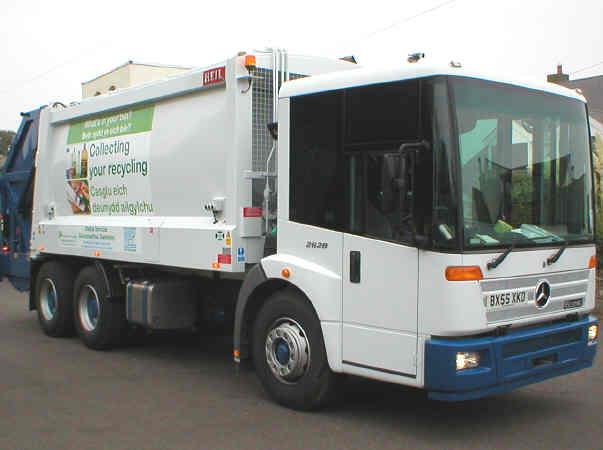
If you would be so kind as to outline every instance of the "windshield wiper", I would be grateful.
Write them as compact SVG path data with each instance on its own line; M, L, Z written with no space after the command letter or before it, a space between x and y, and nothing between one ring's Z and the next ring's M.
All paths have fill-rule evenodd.
M564 240L561 247L559 249L555 254L547 258L546 263L547 261L547 265L551 265L557 262L567 247L567 241Z
M511 245L501 254L499 256L492 260L487 263L487 270L491 270L499 266L510 253L514 250L517 241L513 241Z

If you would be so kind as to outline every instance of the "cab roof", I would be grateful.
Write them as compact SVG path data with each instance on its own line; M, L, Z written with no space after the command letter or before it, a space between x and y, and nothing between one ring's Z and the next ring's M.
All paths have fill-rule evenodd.
M569 89L556 84L534 80L527 80L513 77L506 74L488 74L449 65L429 65L422 61L410 64L387 68L360 68L314 76L290 81L284 84L279 93L279 97L284 98L354 87L371 85L404 80L436 76L448 76L463 77L502 83L536 90L548 93L564 96L586 102L585 98L574 90Z

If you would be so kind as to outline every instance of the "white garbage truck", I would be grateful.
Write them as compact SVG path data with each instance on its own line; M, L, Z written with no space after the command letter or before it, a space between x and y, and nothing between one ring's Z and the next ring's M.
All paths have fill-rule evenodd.
M32 217L30 305L46 335L63 336L76 332L88 348L107 349L120 343L131 327L159 330L209 327L213 321L223 317L234 335L233 358L238 363L250 359L266 391L279 403L302 410L324 406L342 373L425 389L431 398L450 401L479 398L592 366L599 330L595 316L595 257L592 167L587 106L581 94L558 86L472 72L456 64L433 66L422 60L383 70L360 68L349 62L294 56L277 50L242 54L211 66L161 81L89 99L67 107L56 105L41 110Z

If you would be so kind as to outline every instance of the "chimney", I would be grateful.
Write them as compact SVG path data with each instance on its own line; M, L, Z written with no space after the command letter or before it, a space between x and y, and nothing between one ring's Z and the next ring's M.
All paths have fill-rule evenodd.
M352 55L348 56L346 56L339 58L340 60L345 61L352 63L357 64L357 62L354 56Z
M569 75L564 73L563 72L562 64L558 64L557 67L557 71L556 73L547 75L547 81L549 82L558 84L563 85L568 82L569 82Z

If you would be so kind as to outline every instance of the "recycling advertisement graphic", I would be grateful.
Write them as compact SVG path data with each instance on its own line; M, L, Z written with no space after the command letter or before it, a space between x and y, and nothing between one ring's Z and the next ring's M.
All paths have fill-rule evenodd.
M149 179L151 168L149 159L154 106L128 110L92 118L70 124L66 149L68 166L65 173L66 185L65 189L67 201L73 214L80 214L104 216L117 215L122 216L126 215L137 216L152 215L154 212Z

